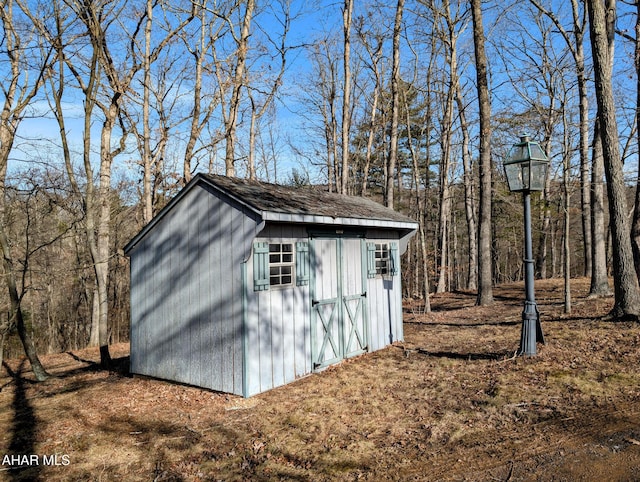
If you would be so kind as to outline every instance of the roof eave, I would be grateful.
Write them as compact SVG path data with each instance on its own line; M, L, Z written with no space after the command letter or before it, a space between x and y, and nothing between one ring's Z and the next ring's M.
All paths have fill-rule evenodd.
M418 229L418 224L410 221L399 221L379 219L338 217L308 214L296 214L268 211L264 211L260 214L265 221L289 223L328 225L350 226L391 229L414 230Z

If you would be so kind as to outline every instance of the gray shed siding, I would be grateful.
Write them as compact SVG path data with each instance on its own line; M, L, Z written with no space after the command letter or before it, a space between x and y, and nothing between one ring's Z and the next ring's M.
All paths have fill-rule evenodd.
M371 345L369 351L375 351L383 348L394 342L403 340L402 309L401 270L398 268L398 274L386 280L379 276L367 280L367 294L370 332L369 337ZM367 235L367 242L386 243L398 242L398 233L381 230L368 230Z
M131 252L131 372L186 383L235 394L243 394L242 266L244 251L241 247L249 247L258 230L254 215L233 201L203 185L196 185L158 221Z
M272 287L264 291L253 291L253 263L251 259L246 263L247 281L245 289L246 305L246 378L247 397L291 382L300 377L312 372L311 363L309 326L310 308L309 286ZM282 243L294 243L308 240L306 228L302 226L275 224L268 224L255 240L257 242Z
M264 291L253 291L253 261L251 257L245 265L246 279L245 293L246 317L246 396L251 396L291 382L314 371L312 360L312 327L311 286L272 287ZM379 276L364 281L367 293L365 318L369 352L379 350L393 342L403 340L401 285L401 270L389 281ZM269 223L258 235L254 242L283 243L295 243L301 241L310 241L308 232L314 226ZM335 296L338 259L331 258L337 254L333 250L330 255L318 251L315 256L321 256L322 271L334 274L319 281L312 278L317 299L331 298ZM346 278L352 283L361 278L366 279L360 257L362 252L347 254L340 262L343 268L351 272L359 271ZM389 243L398 241L399 237L396 231L374 229L367 232L362 244L363 250L365 242ZM318 243L310 242L311 249L318 249ZM354 287L349 292L358 290Z

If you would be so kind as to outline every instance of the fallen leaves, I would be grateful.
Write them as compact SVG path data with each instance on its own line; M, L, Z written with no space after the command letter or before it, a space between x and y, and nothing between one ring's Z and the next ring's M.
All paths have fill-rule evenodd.
M100 371L94 364L100 359L97 349L43 357L46 366L58 376L42 384L26 383L23 402L34 411L37 422L24 425L31 432L16 435L15 386L8 377L0 378L0 446L9 447L18 435L27 436L39 453L70 454L70 465L62 468L48 467L31 474L45 480L260 480L283 479L317 480L394 479L463 480L471 475L479 480L578 479L588 474L631 479L640 467L640 373L640 326L634 323L605 323L597 317L609 311L612 299L586 299L587 280L574 280L575 314L563 315L558 280L537 281L546 343L533 358L513 357L519 341L522 285L496 287L497 303L491 307L475 307L472 293L451 293L432 296L433 313L423 314L409 303L405 310L405 342L387 349L359 357L287 386L247 399L167 382ZM113 357L125 360L128 345L112 346ZM17 368L19 359L8 363Z

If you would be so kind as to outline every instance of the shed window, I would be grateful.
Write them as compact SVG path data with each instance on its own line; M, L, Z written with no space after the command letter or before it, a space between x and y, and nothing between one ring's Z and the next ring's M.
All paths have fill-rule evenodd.
M293 271L294 261L293 244L289 243L269 243L269 262L270 284L272 286L293 285Z
M380 243L382 244L375 243L375 266L377 275L384 275L390 273L390 266L389 245L386 243Z

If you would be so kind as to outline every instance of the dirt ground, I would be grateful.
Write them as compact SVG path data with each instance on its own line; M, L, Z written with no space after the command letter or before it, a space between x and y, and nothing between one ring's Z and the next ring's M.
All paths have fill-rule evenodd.
M289 385L248 399L127 375L128 345L112 346L112 355L119 359L120 371L107 372L96 369L97 350L43 356L44 365L57 377L35 384L24 360L11 360L7 365L17 378L8 376L6 367L0 373L0 480L84 481L317 480L398 480L545 481L640 480L640 324L602 321L613 299L586 300L587 280L573 280L573 313L562 315L562 281L537 282L536 289L546 343L535 358L513 357L519 343L523 290L521 283L495 288L496 304L488 308L474 307L473 293L433 295L431 314L421 314L419 303L405 306L405 342L343 363Z

